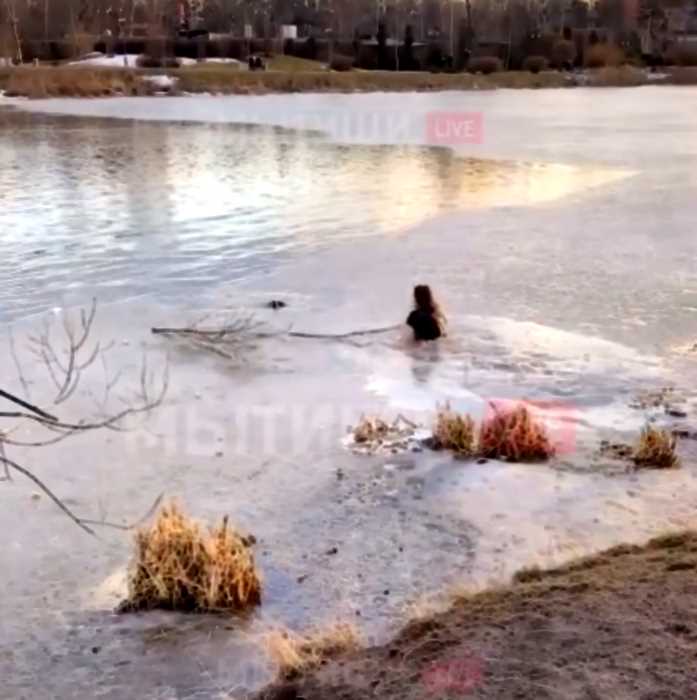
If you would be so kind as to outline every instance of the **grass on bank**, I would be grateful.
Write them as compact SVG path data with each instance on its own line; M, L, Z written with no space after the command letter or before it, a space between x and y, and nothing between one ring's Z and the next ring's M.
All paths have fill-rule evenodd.
M370 697L392 700L421 696L446 697L475 696L485 698L522 697L557 697L580 672L587 687L599 697L637 697L637 687L644 697L658 697L667 688L691 688L695 608L691 594L697 562L697 532L683 532L656 538L643 546L623 545L546 570L537 568L521 570L511 584L459 595L443 610L425 610L422 618L410 621L388 643L339 658L289 681L280 679L254 696L260 700L286 700L296 698L361 700ZM616 668L634 668L630 682ZM486 653L492 648L502 653Z
M182 511L174 502L162 507L153 524L138 531L135 540L136 549L128 579L128 597L122 606L123 610L161 609L200 612L231 610L240 611L259 604L261 600L261 581L251 548L253 538L243 536L228 525L227 515L217 527L204 528Z
M353 625L346 623L337 623L325 628L320 628L306 635L299 635L287 630L277 630L268 634L265 641L267 652L278 668L279 677L286 680L291 679L321 665L322 662L340 655L361 649L363 642L360 634Z
M621 544L599 553L576 559L562 565L546 569L536 566L523 568L516 573L513 578L514 583L535 583L546 582L552 587L560 578L583 574L589 579L593 579L599 583L609 582L609 578L604 575L605 567L613 567L619 562L637 560L642 556L653 553L657 555L649 559L658 574L662 570L659 564L663 561L673 565L667 570L697 569L697 531L680 531L673 533L669 533L653 538L644 545ZM684 565L680 565L681 560Z
M153 90L136 71L118 68L58 67L35 67L23 66L0 71L0 88L5 90L7 96L20 96L32 98L65 97L101 97L115 95L133 96L150 94Z
M232 64L203 63L179 68L154 69L65 66L26 66L0 69L0 89L5 89L8 94L35 98L50 97L92 97L112 95L148 95L158 90L143 77L166 74L178 78L177 87L171 92L234 94L255 94L309 92L379 92L468 90L558 88L579 85L595 87L625 87L651 84L646 71L632 66L606 67L577 74L546 70L535 73L528 71L505 71L488 74L370 71L359 70L341 71L326 70L317 62L285 56L270 59L270 69L265 71L249 71ZM668 84L697 85L697 67L677 67L666 70L665 78L660 81Z
M287 55L275 55L266 61L266 68L271 71L294 72L314 72L327 70L325 64L318 61Z
M339 72L320 69L314 61L312 69L291 68L287 69L272 68L266 71L239 70L226 64L205 63L178 68L156 69L86 67L70 66L23 66L0 70L0 87L10 95L34 98L55 97L92 97L112 95L149 95L156 89L143 80L144 76L166 74L178 78L176 91L191 93L251 94L309 92L387 92L490 89L498 87L561 87L569 82L563 75L555 72L546 72L535 75L524 72L497 73L486 76L467 73L452 74L420 72L363 71L359 70ZM271 59L271 66L285 66L291 57L283 57L284 61L276 63Z

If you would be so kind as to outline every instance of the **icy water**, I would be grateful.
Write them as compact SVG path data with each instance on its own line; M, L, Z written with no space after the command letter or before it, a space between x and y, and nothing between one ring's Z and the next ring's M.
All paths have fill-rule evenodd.
M212 520L225 513L258 537L257 556L265 576L264 605L249 619L154 615L114 616L130 551L130 535L104 530L97 540L85 536L25 481L4 482L0 525L8 538L2 556L4 591L0 620L0 669L7 698L240 698L272 673L258 649L258 634L274 624L298 628L335 619L351 619L371 638L382 639L408 615L405 606L446 588L504 580L522 564L556 561L673 527L694 525L697 501L691 440L682 441L683 469L668 473L631 474L596 453L600 439L629 440L650 414L629 406L638 391L674 385L693 429L695 360L677 349L693 344L697 330L696 90L673 88L460 94L128 99L34 102L0 109L0 258L0 321L13 326L17 353L32 399L50 405L50 376L25 346L48 310L58 340L65 308L101 301L94 334L108 349L105 360L86 371L79 391L54 411L75 420L121 405L137 391L141 354L157 370L169 351L170 388L165 404L124 433L93 433L42 449L14 448L12 457L32 468L81 514L121 521L138 519L160 492L179 497L195 515ZM420 453L380 457L354 457L340 439L362 413L405 414L428 425L435 404L446 400L481 417L490 398L544 401L560 454L550 465L472 464ZM175 347L150 335L149 328L251 313L268 328L335 333L399 323L407 314L412 284L432 283L449 316L449 336L439 347L411 349L396 332L339 342L274 337L246 350L241 364ZM424 125L433 111L483 113L483 143L435 148ZM23 391L7 341L0 354L3 387ZM263 308L272 297L289 302L279 313ZM107 397L103 388L121 367L122 380ZM36 435L19 425L14 439Z

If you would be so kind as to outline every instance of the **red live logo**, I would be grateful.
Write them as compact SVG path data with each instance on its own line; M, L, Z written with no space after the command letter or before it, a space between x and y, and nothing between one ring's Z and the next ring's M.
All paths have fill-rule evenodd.
M483 120L482 113L476 112L471 113L461 112L438 112L431 112L427 115L426 130L426 137L429 144L438 145L481 144L483 140Z
M483 660L475 655L465 654L457 658L434 663L425 669L421 676L422 685L429 697L434 696L440 699L444 696L461 696L469 694L479 686L483 680L484 668Z

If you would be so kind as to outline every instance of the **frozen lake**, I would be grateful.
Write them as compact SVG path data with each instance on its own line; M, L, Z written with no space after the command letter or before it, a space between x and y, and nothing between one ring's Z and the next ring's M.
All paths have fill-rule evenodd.
M595 454L600 439L631 439L648 415L628 405L639 391L675 385L693 421L695 360L676 349L694 343L697 332L697 121L697 90L684 87L462 93L0 101L0 258L0 321L13 331L34 400L47 402L45 370L21 350L46 311L101 301L95 334L114 341L109 367L124 367L123 385L136 384L142 346L156 364L169 349L171 384L166 404L130 433L87 434L53 448L13 450L80 513L136 519L161 491L179 497L200 518L226 514L259 537L257 555L268 584L262 612L246 623L165 616L113 617L131 545L127 535L105 532L100 540L89 539L25 482L3 483L0 525L9 538L1 562L6 573L0 628L0 670L9 698L86 697L159 699L228 698L263 681L269 672L250 640L264 626L349 618L380 639L404 618L404 605L445 587L504 579L525 563L555 561L673 527L694 525L697 494L690 441L683 442L684 468L670 473L623 474ZM348 454L339 443L347 425L371 410L428 422L436 402L447 400L480 416L488 398L550 401L564 423L565 451L550 465L463 464L438 453L367 459ZM407 349L395 333L350 344L273 337L235 366L218 358L177 351L149 335L150 326L187 324L207 314L253 313L270 328L335 333L399 323L407 315L413 283L431 283L448 314L450 336L436 349ZM426 127L431 113L481 113L482 143L435 147ZM72 399L56 409L71 420L94 414L103 368L93 367ZM23 390L4 339L0 353L3 389ZM280 313L263 308L272 297L289 302Z

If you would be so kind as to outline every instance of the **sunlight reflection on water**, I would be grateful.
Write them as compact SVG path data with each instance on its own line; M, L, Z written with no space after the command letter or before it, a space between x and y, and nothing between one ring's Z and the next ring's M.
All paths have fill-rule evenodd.
M206 287L254 275L279 263L294 252L367 236L393 234L445 212L462 209L537 205L626 177L629 171L562 165L463 159L446 150L419 147L339 146L308 133L263 127L117 121L35 115L0 109L0 147L5 159L0 173L0 255L8 264L0 274L5 293L0 317L9 318L42 310L69 288L110 301L145 294L186 297Z

